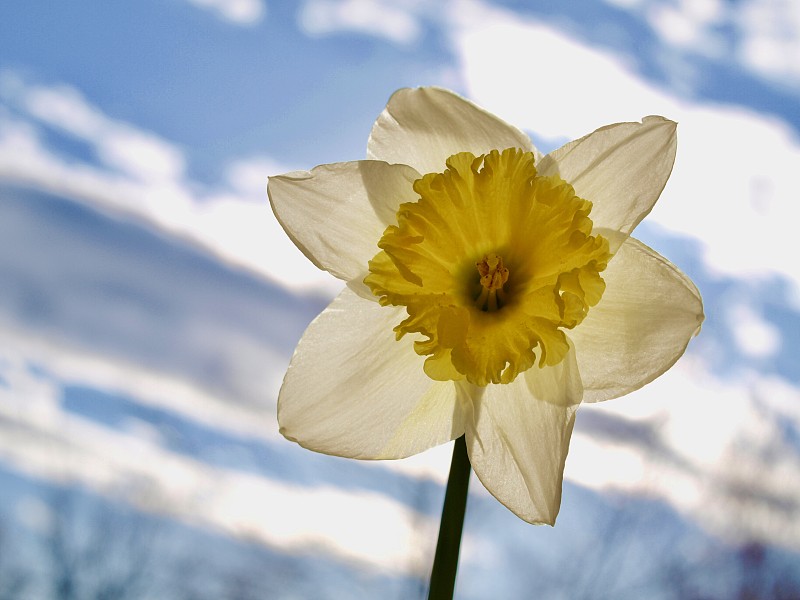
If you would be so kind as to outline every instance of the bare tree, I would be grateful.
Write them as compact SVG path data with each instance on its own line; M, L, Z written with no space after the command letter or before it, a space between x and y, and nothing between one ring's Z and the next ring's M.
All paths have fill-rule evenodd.
M44 541L45 554L49 556L53 597L59 600L76 600L87 597L109 600L124 600L137 597L132 594L145 577L146 553L149 531L131 513L125 514L116 513L101 502L90 500L71 490L60 490L52 494L50 505L52 517Z
M13 543L6 527L0 524L0 600L16 600L20 598L28 588L30 583L30 577L22 566L17 561L13 552L12 547Z

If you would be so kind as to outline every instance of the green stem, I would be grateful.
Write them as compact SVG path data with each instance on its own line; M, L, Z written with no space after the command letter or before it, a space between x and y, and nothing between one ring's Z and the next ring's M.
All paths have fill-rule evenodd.
M455 584L463 525L471 467L466 447L465 437L461 436L455 442L444 502L436 551L431 576L428 600L452 600Z

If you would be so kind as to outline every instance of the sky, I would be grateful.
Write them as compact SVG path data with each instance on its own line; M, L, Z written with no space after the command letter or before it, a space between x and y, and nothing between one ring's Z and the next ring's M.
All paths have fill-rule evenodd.
M749 586L759 598L800 589L800 273L793 249L800 162L800 9L794 0L600 0L558 1L422 0L146 0L130 3L27 1L0 5L0 544L20 547L17 560L0 560L0 597L56 598L58 565L86 556L105 521L130 535L106 553L131 573L156 572L149 589L128 583L129 597L208 597L257 598L424 597L451 448L445 446L405 461L366 463L316 455L287 442L277 433L276 398L284 370L304 329L343 285L315 267L291 244L272 214L265 193L267 176L364 157L370 127L393 91L406 86L437 85L453 89L524 130L544 153L604 125L659 113L678 122L678 153L673 173L657 205L634 234L691 275L705 299L706 323L674 370L631 396L581 409L567 464L562 513L554 529L528 526L495 502L473 478L457 593L479 599L494 589L519 598L535 584L547 598L642 597L728 597ZM121 568L110 558L74 584L93 591ZM197 570L196 590L174 573L188 565ZM150 548L147 562L133 559L144 545Z

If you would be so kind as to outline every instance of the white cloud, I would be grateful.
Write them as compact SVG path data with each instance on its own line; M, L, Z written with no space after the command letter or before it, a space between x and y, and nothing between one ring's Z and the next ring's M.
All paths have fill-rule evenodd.
M186 179L184 153L175 145L152 133L110 118L88 102L79 92L67 86L29 86L5 73L0 91L9 101L42 124L82 140L94 150L102 166L63 157L48 148L42 140L40 129L35 123L0 112L0 178L23 183L105 209L142 218L164 230L199 244L230 263L270 277L296 290L320 290L329 295L335 294L342 286L337 280L313 266L286 236L270 209L265 190L268 176L292 170L269 158L261 157L246 158L229 165L227 172L228 186L210 187Z
M648 221L693 238L704 248L704 259L711 270L738 278L763 278L777 273L789 279L796 291L800 285L800 264L786 248L796 231L796 198L800 197L800 181L795 174L800 160L800 143L786 123L741 108L684 101L637 78L616 56L588 46L531 18L522 20L517 15L475 2L463 3L462 19L453 27L453 44L462 64L463 79L471 97L507 120L546 138L576 138L608 123L637 120L648 114L661 114L679 122L678 154L674 170L666 189ZM531 57L541 57L532 65Z
M338 487L330 484L297 485L264 475L213 466L163 447L164 436L150 425L128 423L122 430L111 429L62 408L62 390L69 386L86 387L126 398L142 405L177 413L190 422L241 437L243 443L288 444L278 433L275 410L239 402L237 398L212 396L201 382L181 379L102 353L92 353L57 336L44 337L3 322L0 335L0 462L29 476L62 485L77 485L154 514L166 515L192 525L218 530L226 535L280 549L284 553L307 553L347 561L362 570L427 577L439 522L385 493ZM411 479L445 481L452 447L451 443L404 461L363 461L359 467L402 474ZM18 507L18 517L31 527L46 528L49 509L34 497L26 497ZM462 560L473 561L481 546L468 533L462 542ZM260 367L284 373L286 363L269 359Z
M720 0L682 0L676 3L653 3L646 9L645 16L648 23L665 42L682 48L691 49L700 53L718 57L723 55L725 44L715 27L722 23L727 12Z
M245 198L262 199L266 192L267 176L272 175L286 173L297 169L282 164L267 156L253 156L231 163L226 170L226 178L228 183L233 191Z
M753 358L770 358L776 356L781 348L781 334L777 327L766 321L749 306L745 304L737 304L727 308L727 316L728 324L733 334L734 340L739 351L745 356Z
M109 429L59 409L57 385L31 374L23 362L7 364L1 371L9 385L0 389L0 460L33 477L85 486L102 494L131 503L139 509L164 514L196 526L209 527L238 538L278 548L285 552L311 552L357 563L362 568L394 574L406 572L432 552L437 523L385 495L373 492L347 491L328 486L300 486L231 470L211 467L199 461L170 452L146 438ZM49 407L48 416L16 407L22 399ZM28 507L23 516L30 522L43 519Z
M88 348L62 331L55 335L39 334L3 319L0 341L4 350L0 356L0 373L9 386L5 389L0 385L0 397L6 408L39 423L50 423L60 412L56 398L59 386L83 386L126 397L134 397L142 405L183 415L194 422L240 435L273 440L279 438L274 403L289 358L259 353L260 381L255 383L256 402L248 390L238 394L232 390L224 394L214 394L209 389L208 383L184 374L144 365L134 357L117 356L97 348ZM27 363L45 365L49 377L35 376L26 367Z
M800 88L800 5L794 0L746 0L734 16L734 24L738 27L743 39L738 50L739 56L745 66L762 75L771 79Z
M782 433L784 427L774 417L779 411L796 426L800 426L800 390L784 382L744 372L735 380L721 380L711 375L700 361L684 359L660 378L634 394L596 406L581 408L565 474L569 479L599 490L614 490L663 498L687 516L715 534L741 541L756 539L796 549L800 548L800 523L796 501L800 494L800 458ZM649 431L653 440L613 439L613 435L598 436L596 431L581 427L581 414L596 411Z
M40 87L27 87L21 80L14 78L12 74L6 73L3 93L24 104L28 112L40 120L59 129L82 139L99 138L110 125L109 120L103 115L88 105L82 96L73 88L66 86L55 86L50 88Z
M185 0L189 3L215 13L221 18L229 22L239 25L246 26L253 25L261 21L265 17L267 9L263 0Z
M742 67L777 86L796 91L800 90L800 5L794 0L746 0L736 3L727 3L719 0L605 0L610 4L629 11L647 23L664 43L680 50L700 54L720 62Z
M602 0L612 6L625 9L632 9L637 7L647 0Z
M182 177L185 167L184 157L178 148L155 135L112 120L91 105L75 90L66 86L48 88L35 86L25 90L19 99L28 113L42 122L95 145L98 156L107 166L118 169L134 178L144 182L159 182Z
M355 32L384 38L397 44L406 45L414 43L421 34L421 24L411 8L417 3L405 2L388 2L384 0L306 0L299 14L299 24L306 33L312 35L322 35L340 32Z

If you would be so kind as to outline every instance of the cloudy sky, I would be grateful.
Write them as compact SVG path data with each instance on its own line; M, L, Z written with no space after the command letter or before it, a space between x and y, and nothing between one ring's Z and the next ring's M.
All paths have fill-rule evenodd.
M709 597L729 597L749 547L766 548L760 562L770 582L800 570L800 265L796 259L796 201L800 194L800 11L794 0L581 0L577 2L366 0L148 0L131 3L25 1L0 7L0 489L0 526L33 555L45 552L56 520L53 495L70 493L87 506L157 522L175 539L204 539L202 560L215 556L209 547L254 556L279 574L259 583L262 597L324 597L347 588L369 597L414 597L430 566L450 448L395 463L359 463L312 455L278 436L274 404L284 369L305 326L342 286L312 266L284 235L268 207L266 177L323 163L362 159L372 122L397 87L435 84L456 90L529 133L543 152L606 124L660 114L679 122L678 154L671 180L637 235L689 273L703 294L708 319L686 355L668 375L627 398L581 410L567 466L564 506L555 529L532 527L518 521L473 481L459 590L468 599L505 585L510 598L536 581L547 581L553 597L578 597L569 583L590 577L576 567L565 572L558 561L572 557L620 597L644 583L621 566L643 548L660 548L643 569L652 597L669 597L665 583L678 572ZM46 599L49 571L26 576L31 591ZM729 575L700 577L686 565L693 561ZM220 566L216 586L231 574Z

